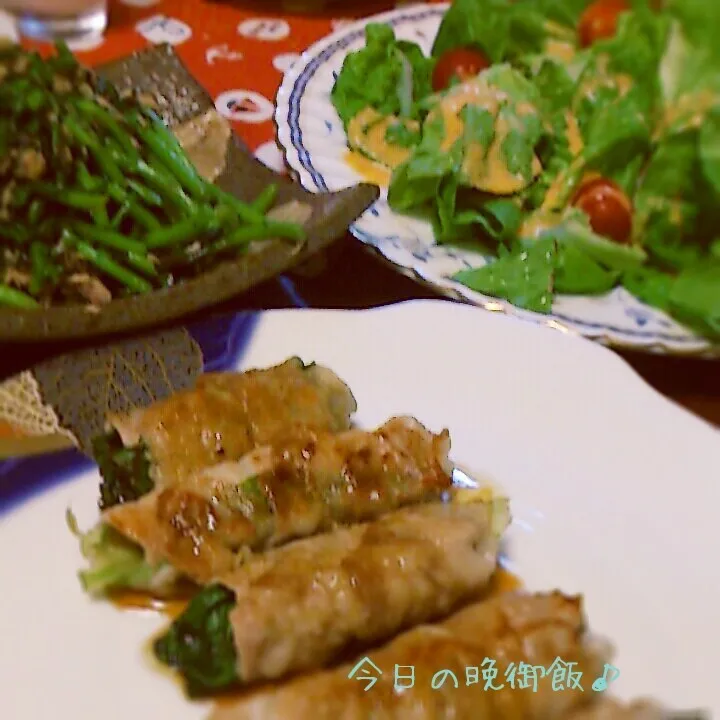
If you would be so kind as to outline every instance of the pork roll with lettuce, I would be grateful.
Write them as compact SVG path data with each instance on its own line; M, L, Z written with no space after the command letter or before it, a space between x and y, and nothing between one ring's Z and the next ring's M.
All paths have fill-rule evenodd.
M192 389L176 393L145 408L139 408L125 415L111 415L108 419L108 433L94 440L94 453L102 475L100 507L105 509L126 501L135 500L153 489L183 481L201 469L223 462L237 460L255 447L310 430L321 432L340 432L349 428L351 415L356 411L356 402L348 386L331 370L313 363L306 365L298 358L292 358L277 366L244 372L211 373L200 376Z
M479 490L474 502L440 502L405 508L368 524L361 524L295 542L256 557L195 597L185 612L155 644L157 658L180 671L191 694L212 692L239 684L278 679L289 674L323 667L351 648L369 646L411 626L443 616L478 594L486 586L497 566L499 539L509 521L507 501L489 499Z
M126 586L166 594L170 578L184 576L203 586L242 564L251 552L262 551L342 525L368 521L400 507L439 499L452 485L452 466L448 458L450 443L448 432L433 434L413 418L393 418L374 432L351 430L338 434L309 432L253 450L238 461L214 465L170 486L158 487L136 501L115 505L104 512L96 532L108 535L93 545L91 536L84 538L85 552L91 567L80 575L87 590L96 594ZM134 558L120 561L114 553L120 545Z

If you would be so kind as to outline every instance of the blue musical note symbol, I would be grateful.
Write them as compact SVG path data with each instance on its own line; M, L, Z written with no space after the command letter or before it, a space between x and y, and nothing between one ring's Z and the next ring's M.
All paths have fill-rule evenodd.
M618 678L620 674L620 670L614 666L606 663L604 666L604 670L602 676L596 679L592 685L592 690L596 692L603 692L607 690L608 686ZM607 675L613 675L610 677Z

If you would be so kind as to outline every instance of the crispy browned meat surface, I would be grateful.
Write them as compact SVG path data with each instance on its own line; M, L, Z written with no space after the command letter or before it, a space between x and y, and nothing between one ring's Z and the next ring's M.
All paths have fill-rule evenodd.
M511 663L549 668L558 657L566 662L576 662L572 672L582 672L581 684L589 685L602 669L607 649L587 639L580 598L554 593L545 595L507 594L463 609L441 624L421 626L398 637L382 648L367 654L381 672L381 676L367 666L379 680L366 692L367 682L348 677L353 665L302 677L278 688L220 704L211 715L211 720L538 720L562 718L593 698L590 694L576 689L553 690L551 676L539 680L537 692L519 687L521 675L517 674L515 689L510 688L505 672ZM401 675L407 675L409 665L415 668L415 687L404 691L395 689L394 667L401 666ZM487 659L495 660L498 673L495 683L499 690L484 690L483 663ZM457 688L450 678L438 690L431 687L433 676L441 670L453 670L458 680ZM479 684L466 684L466 668L479 668Z
M477 596L495 571L500 537L509 519L505 500L471 504L435 503L400 510L371 523L351 527L293 543L258 556L220 581L235 592L236 604L230 615L238 658L238 677L247 682L279 678L293 672L322 667L355 642L365 646L387 638L408 627L448 614L461 602Z
M138 409L127 415L109 417L109 424L119 432L125 446L133 446L142 440L148 448L152 462L152 477L158 485L170 484L184 480L200 469L225 461L236 460L255 447L272 442L279 436L305 435L308 430L320 432L338 432L348 429L356 404L350 390L332 371L317 365L304 366L298 358L293 358L278 366L241 373L221 373L201 375L193 389L177 393L144 409Z
M446 431L436 436L412 418L394 418L374 432L353 430L338 434L314 435L302 441L295 438L252 451L238 462L217 465L173 485L157 489L137 501L115 506L103 513L103 520L142 546L151 562L166 560L183 573L203 584L238 565L238 550L271 548L294 538L306 537L342 524L368 521L402 506L435 499L452 486L451 466L448 460L449 437Z

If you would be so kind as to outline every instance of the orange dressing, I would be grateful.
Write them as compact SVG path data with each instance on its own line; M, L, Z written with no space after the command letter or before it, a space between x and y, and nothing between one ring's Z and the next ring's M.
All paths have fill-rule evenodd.
M378 163L373 161L359 153L348 150L344 157L345 162L366 181L381 186L388 186L391 178L391 173L389 169Z

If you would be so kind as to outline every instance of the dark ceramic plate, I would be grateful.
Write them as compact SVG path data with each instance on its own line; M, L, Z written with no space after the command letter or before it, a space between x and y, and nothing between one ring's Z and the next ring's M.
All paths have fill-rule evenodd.
M300 185L278 175L256 160L235 134L228 145L226 169L216 183L243 200L251 200L270 183L279 186L277 206L295 200L309 205L313 211L305 226L307 240L297 245L278 240L265 241L259 250L232 261L225 262L195 278L169 288L113 301L96 313L90 313L81 305L56 306L45 310L25 311L14 309L0 309L0 340L35 341L82 338L139 329L175 319L226 300L299 264L343 235L348 227L378 197L378 189L371 185L360 185L337 193L315 194L305 191ZM99 72L120 88L133 87L141 92L165 97L169 104L163 108L166 120L171 126L188 121L214 107L212 99L198 83L169 46L158 46L99 68Z

